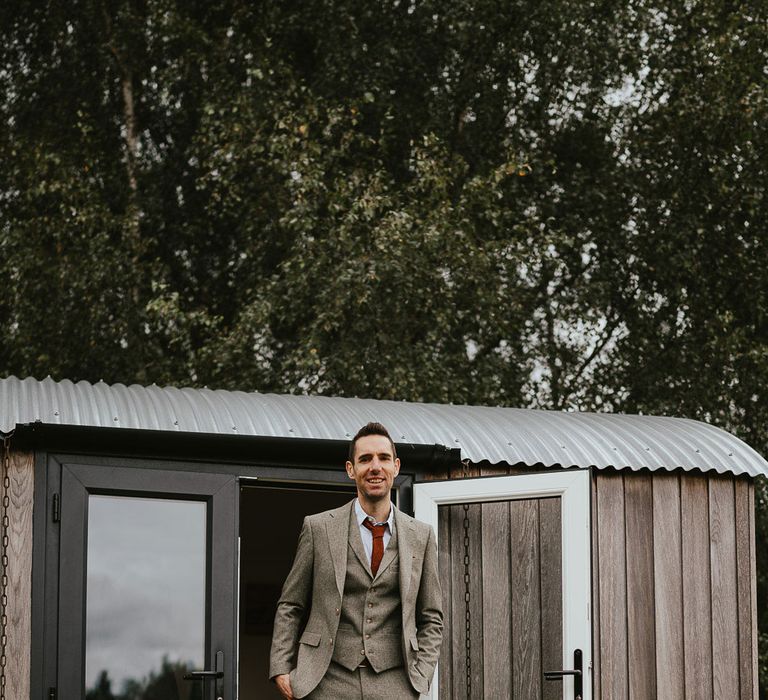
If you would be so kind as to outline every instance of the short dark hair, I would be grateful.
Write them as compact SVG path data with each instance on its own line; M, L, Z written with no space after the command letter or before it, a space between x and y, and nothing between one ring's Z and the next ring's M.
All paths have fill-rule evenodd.
M371 435L380 435L386 437L389 441L392 448L393 455L393 459L397 458L396 448L393 441L387 429L380 422L370 422L360 428L352 439L349 448L349 454L348 458L350 462L354 464L355 456L355 449L356 443L360 438Z

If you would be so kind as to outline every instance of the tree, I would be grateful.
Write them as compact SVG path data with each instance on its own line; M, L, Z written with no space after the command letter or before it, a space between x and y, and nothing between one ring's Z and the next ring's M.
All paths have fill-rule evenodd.
M43 8L23 0L13 0L0 7L0 111L4 126L0 135L0 265L7 283L0 301L0 367L4 373L367 396L416 400L672 414L702 419L731 430L766 455L768 362L766 239L766 6L758 2L640 0L631 4L558 0L505 5L490 0L258 3L157 0L86 0ZM764 483L758 520L760 542L768 541ZM766 563L761 558L760 595L767 600Z
M109 674L106 670L102 670L92 688L86 690L86 700L115 700L114 696L111 689L112 682L109 678Z
M202 700L202 683L184 680L184 675L189 672L190 668L188 664L178 661L172 662L164 655L159 669L153 669L142 679L130 677L122 680L122 692L113 693L111 688L112 684L107 670L102 670L92 688L86 690L86 700Z

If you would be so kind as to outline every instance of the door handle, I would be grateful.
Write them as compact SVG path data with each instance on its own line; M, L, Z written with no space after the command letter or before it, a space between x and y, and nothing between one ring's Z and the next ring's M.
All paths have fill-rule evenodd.
M184 680L204 681L205 680L223 678L223 672L210 670L200 670L198 671L191 671L183 676Z
M543 675L545 680L550 681L562 680L565 676L574 676L574 690L575 700L582 700L583 694L583 665L582 652L579 648L574 651L574 668L569 670L545 671Z
M189 672L183 676L184 680L204 682L208 680L216 680L216 700L223 700L224 657L223 651L217 651L215 659L215 670L198 670Z

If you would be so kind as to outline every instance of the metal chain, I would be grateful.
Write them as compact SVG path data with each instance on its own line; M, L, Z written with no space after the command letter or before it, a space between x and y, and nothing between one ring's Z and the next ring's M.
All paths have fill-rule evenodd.
M466 664L466 687L467 699L471 700L472 694L471 642L470 572L469 535L469 504L464 503L463 508L464 514L463 525L464 539L463 543L464 549L464 573L465 595L465 642ZM463 478L469 478L469 460L463 460L462 464Z
M463 524L464 532L464 572L465 594L465 640L466 662L466 682L467 698L471 699L472 676L471 673L471 620L470 597L469 548L469 504L463 504L464 516Z
M10 435L5 435L3 439L2 470L3 495L2 502L2 536L0 548L0 565L2 569L2 576L0 580L0 700L6 700L6 670L7 658L6 653L7 645L8 571L9 519L10 493Z

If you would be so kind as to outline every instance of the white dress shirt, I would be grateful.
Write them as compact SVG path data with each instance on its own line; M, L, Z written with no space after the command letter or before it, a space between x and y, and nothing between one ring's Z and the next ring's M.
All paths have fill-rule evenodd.
M383 524L377 522L363 510L358 499L355 499L354 507L362 541L367 556L370 563L372 558L373 542L373 533L362 524L367 519L372 521L374 525ZM394 504L390 503L390 511L386 523L388 526L383 535L383 545L385 551L387 547L394 531Z

